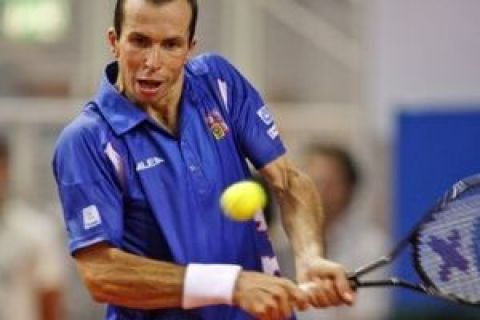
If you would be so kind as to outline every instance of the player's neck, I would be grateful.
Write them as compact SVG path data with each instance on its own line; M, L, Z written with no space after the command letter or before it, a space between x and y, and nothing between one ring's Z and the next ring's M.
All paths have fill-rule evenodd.
M156 103L145 107L145 111L149 114L151 118L155 121L163 128L173 135L176 136L178 132L178 122L179 116L180 102L183 86L183 81L179 81L176 85L172 87L170 93Z
M153 107L147 107L146 111L155 122L161 127L170 133L171 135L176 136L178 132L178 104L176 105L164 105Z

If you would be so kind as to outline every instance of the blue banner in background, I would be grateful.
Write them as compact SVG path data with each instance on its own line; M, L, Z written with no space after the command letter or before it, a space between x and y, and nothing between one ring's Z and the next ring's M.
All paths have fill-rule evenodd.
M425 111L400 112L396 120L396 134L394 143L393 184L393 213L392 227L395 243L407 235L411 228L434 204L441 195L455 182L467 176L480 172L480 105L470 109L460 111L457 105L455 109L429 112ZM393 296L393 314L413 309L417 313L438 313L455 314L457 319L461 319L462 314L472 312L471 307L460 306L434 298L429 297L402 289L394 289ZM411 266L411 252L406 252L396 261L393 267L393 273L402 278L418 280Z

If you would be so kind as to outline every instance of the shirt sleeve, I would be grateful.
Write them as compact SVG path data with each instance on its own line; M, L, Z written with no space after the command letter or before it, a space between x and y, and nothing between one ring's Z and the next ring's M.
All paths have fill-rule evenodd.
M59 194L63 210L63 214L69 239L69 247L72 254L77 250L97 243L106 241L113 245L118 247L120 244L123 225L122 216L123 216L122 193L111 164L102 148L101 137L106 135L92 131L75 123L65 129L58 140L54 154L53 167Z
M243 151L247 157L257 169L261 168L281 155L285 153L285 148L279 134L278 128L268 106L266 105L257 91L233 66L220 56L213 56L212 59L218 74L217 82L219 93L227 110L237 139Z

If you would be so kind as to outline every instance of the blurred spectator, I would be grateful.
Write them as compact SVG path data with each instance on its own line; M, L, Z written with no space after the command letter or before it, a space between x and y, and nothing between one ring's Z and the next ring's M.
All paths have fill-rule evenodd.
M345 150L339 146L316 143L308 146L305 152L305 171L312 179L316 185L320 194L325 214L325 236L327 248L327 257L350 268L354 269L385 253L388 248L387 243L387 238L378 222L372 220L372 215L365 212L361 207L359 190L360 176L358 169L351 155ZM298 320L314 320L377 320L386 318L389 305L387 289L370 289L359 290L356 304L352 307L339 307L298 313ZM295 273L289 248L275 221L273 226L272 235L282 272L289 277L295 279ZM377 272L375 276L381 276Z
M6 138L0 137L0 275L0 320L59 320L63 318L62 293L63 279L61 251L59 247L60 239L56 240L57 231L52 222L45 216L30 208L21 201L12 199L8 196L9 176L9 152Z

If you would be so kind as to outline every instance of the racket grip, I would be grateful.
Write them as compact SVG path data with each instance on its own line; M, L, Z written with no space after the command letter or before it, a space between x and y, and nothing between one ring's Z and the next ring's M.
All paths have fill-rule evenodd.
M313 282L307 282L303 283L300 283L298 287L302 290L307 292L315 287L317 285ZM352 277L354 278L349 278L349 282L352 289L355 290L360 286L356 277Z

